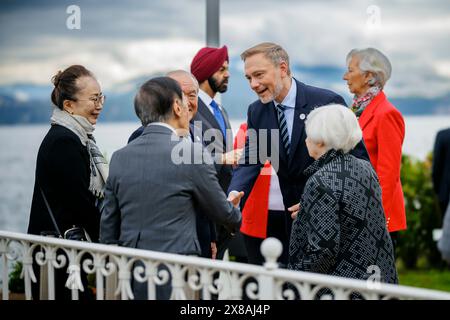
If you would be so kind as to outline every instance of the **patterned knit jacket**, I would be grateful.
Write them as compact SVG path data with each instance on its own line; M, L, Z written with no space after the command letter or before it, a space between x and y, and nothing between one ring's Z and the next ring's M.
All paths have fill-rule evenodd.
M382 205L380 185L377 176L370 163L340 151L330 150L306 169L304 174L309 177L300 201L301 210L293 223L290 241L289 256L289 269L320 273L356 279L379 281L387 283L398 283L398 278L394 260L393 246L386 227L386 223Z

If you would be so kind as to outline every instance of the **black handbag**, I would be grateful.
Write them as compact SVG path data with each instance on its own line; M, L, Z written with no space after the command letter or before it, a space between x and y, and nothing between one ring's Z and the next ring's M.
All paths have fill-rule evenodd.
M42 196L48 212L51 218L53 224L55 228L57 237L62 238L69 240L83 241L92 242L90 237L87 232L84 228L75 226L74 224L72 228L66 230L63 235L62 235L54 217L52 211L50 207L43 191L41 187L40 189L41 193ZM54 232L53 235L55 235Z
M80 227L73 226L73 227L69 229L64 232L64 239L74 240L79 241L83 241L92 242L90 237L84 228Z

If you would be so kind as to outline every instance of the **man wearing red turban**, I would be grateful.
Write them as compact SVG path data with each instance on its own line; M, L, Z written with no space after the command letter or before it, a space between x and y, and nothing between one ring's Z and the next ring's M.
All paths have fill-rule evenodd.
M198 104L198 111L195 117L191 121L201 134L204 139L203 143L211 153L214 159L220 185L226 194L232 176L232 165L236 164L242 152L242 149L233 151L233 139L232 132L228 116L226 111L215 99L217 93L225 93L228 87L229 73L229 60L227 46L219 48L205 47L199 50L191 62L191 73L195 76L199 83ZM230 254L239 259L246 259L246 254L243 243L237 243L241 238L240 234L236 235L233 239L227 230L221 226L217 226L217 258L222 259L226 249L230 246ZM240 248L240 250L232 250L235 248Z

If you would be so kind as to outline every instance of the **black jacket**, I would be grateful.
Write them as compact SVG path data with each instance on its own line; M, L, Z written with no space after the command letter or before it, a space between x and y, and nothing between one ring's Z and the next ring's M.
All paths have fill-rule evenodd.
M438 132L435 143L434 149L433 160L432 173L433 185L436 193L437 193L443 215L445 213L449 202L450 188L450 128Z
M43 191L55 218L61 233L75 225L86 229L93 241L98 241L100 218L100 213L96 206L96 198L89 190L90 176L89 157L87 149L81 142L78 136L68 129L59 125L53 125L45 137L39 149L36 166L35 182L28 229L28 233L39 235L43 232L54 232L55 228L53 224L40 192L39 185Z
M300 211L293 223L289 249L289 269L307 271L363 280L377 276L381 282L392 283L397 283L398 279L395 264L393 246L386 226L386 222L381 199L381 189L375 172L369 162L357 158L350 154L344 154L338 151L330 150L306 169L305 174L310 177L307 181L300 202Z

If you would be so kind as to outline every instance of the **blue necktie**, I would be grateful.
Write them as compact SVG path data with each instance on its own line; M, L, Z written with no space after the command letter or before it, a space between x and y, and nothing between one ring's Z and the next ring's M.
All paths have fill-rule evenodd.
M289 157L290 150L290 146L289 133L288 131L286 118L284 112L286 108L286 107L280 104L279 104L275 106L275 107L277 111L278 119L278 123L283 146L284 146L287 156Z
M210 104L213 109L215 118L217 121L220 127L225 141L226 141L226 128L225 121L217 103L213 100L212 100Z

